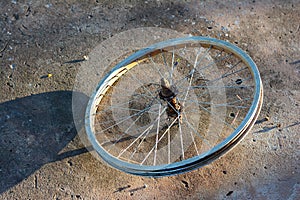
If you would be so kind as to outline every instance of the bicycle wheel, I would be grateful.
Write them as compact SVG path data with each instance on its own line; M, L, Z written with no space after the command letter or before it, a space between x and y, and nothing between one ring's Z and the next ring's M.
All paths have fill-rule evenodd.
M157 177L177 174L189 171L208 164L225 153L237 144L252 127L261 109L263 94L262 84L259 72L255 64L247 54L237 47L227 42L211 38L201 37L187 37L161 42L140 50L127 57L114 66L100 82L90 99L86 111L85 126L88 137L95 150L104 161L113 167L131 174Z

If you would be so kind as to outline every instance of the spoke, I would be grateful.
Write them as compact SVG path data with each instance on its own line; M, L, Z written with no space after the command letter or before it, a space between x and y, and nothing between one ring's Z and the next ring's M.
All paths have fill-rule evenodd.
M117 119L105 120L107 121L95 123L95 125L103 125L108 124L112 122L115 122L121 120L128 119L128 116L123 116L125 117L121 117ZM133 117L137 115L140 116L141 116L145 113L142 109L141 111L143 112L139 112L129 116L129 117Z
M143 83L134 75L129 71L131 70L128 70L128 71L132 78L139 82L143 88L144 89L149 93L151 97L157 101L158 101L159 104L160 102L161 101L157 100L156 96L151 93L152 92L148 90L144 85L144 83Z
M115 141L114 142L107 151L109 152L112 147L115 146L116 143L120 142L123 138L123 136L125 136L134 124L140 119L142 115L139 115L131 124L119 138ZM107 141L104 143L109 142L111 141Z
M137 95L141 96L145 96L150 98L152 101L153 103L154 99L154 98L151 97L143 94L138 94L134 95L124 95L124 97L127 96L132 96L136 97ZM98 113L105 112L110 110L111 109L109 108L113 106L111 106L107 107L107 108L97 112L97 113L91 114L94 115L98 115ZM132 99L132 100L126 102L122 102L114 105L118 105L116 107L119 105L123 105L127 104L131 102L137 101L136 99ZM101 95L104 96L113 96L113 94L108 94L102 95L101 93L100 97ZM100 104L100 103L96 106L97 108ZM117 96L123 96L121 95L117 94L119 95Z
M197 60L199 55L197 52L196 60L195 61L194 68L196 68L201 61L206 57L212 48L212 46L210 46L201 57L198 62ZM200 49L198 51L200 54Z
M136 99L134 99L124 102L122 102L115 104L114 108L115 107L120 107L120 106L129 104L129 103L137 101ZM109 106L105 109L97 112L100 113L98 112L102 113L100 112L106 112L108 109L109 111L111 106ZM97 107L99 106L98 104Z
M201 53L200 50L198 50L194 64L192 71L193 71L191 75L190 82L189 80L189 85L186 92L184 100L184 103L188 95L190 88L193 78L195 70L195 68L198 66L196 66L198 62L198 57L200 54ZM210 49L208 50L207 50L206 54L208 53ZM203 55L202 58L204 57Z
M206 84L215 82L223 78L224 75L221 76L212 80L208 80L206 83ZM230 88L231 87L239 87L239 86L235 86L236 83L231 82L233 83L231 84L223 86L220 86L220 88L226 87ZM247 81L253 78L251 77L253 76L250 76L246 78L242 81ZM233 72L230 74L239 73L237 72L242 70L240 70ZM241 87L253 87L255 86L250 86L251 85L247 86L240 86ZM215 86L211 86L207 85L207 87L213 87ZM227 74L226 77L230 75L228 74ZM198 86L194 86L192 87L196 87ZM243 70L246 68L241 69Z
M98 134L103 132L122 123L127 120L133 117L134 116L140 115L141 114L145 112L151 108L149 107L139 112L124 118L122 119L121 117L122 120L109 127L104 129L105 130L101 130ZM95 123L95 125L98 125L106 123L104 122L100 123ZM119 120L118 118L117 120ZM113 121L115 121L114 119Z
M156 165L156 157L157 151L158 141L160 126L160 119L161 105L159 108L159 114L157 122L156 138L155 148L154 155L154 160L153 165Z
M222 78L224 78L237 73L246 69L248 69L248 67L244 67L246 68L243 68L239 70L229 73L222 75L221 79Z
M208 94L209 90L207 90L201 93L202 94L197 95L197 98L199 98L207 94ZM208 81L208 83L212 83L222 78L218 77L218 78ZM250 77L248 77L245 79L243 80L246 81L252 79L251 75Z
M115 106L111 106L109 107L113 109L111 110L115 109L119 110L123 110L138 111L143 111L144 109L143 110L130 108L122 107ZM156 114L156 112L148 111L148 113L151 113ZM151 107L153 106L148 106Z
M149 103L147 107L146 107L142 110L135 110L139 112L137 113L143 113L147 110L148 113L151 113L155 114L158 112L153 112L149 111L151 107L153 107L155 105L159 105L161 104L156 104L152 105L153 101ZM104 121L106 122L96 123L99 124L106 124L113 121L116 121L124 119L124 117L121 117L121 118L110 120ZM105 115L105 112L111 111L111 112L113 111L109 109L105 109L106 111L101 114L99 114L99 112L92 114L92 116L98 116ZM134 116L136 115L131 115L131 117ZM130 110L129 107L128 110Z
M183 83L183 81L188 79L194 72L194 70L191 70L189 73L182 78L176 81L173 85L176 85L177 88L180 88Z
M162 141L161 140L174 124L178 119L179 117L180 116L176 117L168 127L167 129L162 135L159 139L158 142ZM143 164L148 158L155 148L155 144L152 148L141 163L139 164L142 165L143 165Z
M118 93L117 96L120 97L137 97L141 96L150 98L154 98L153 97L145 94L134 94L134 95L129 93L128 89L123 89L122 87L121 91L122 90L126 92L123 94ZM103 97L101 98L105 97L112 97L117 94L110 94L104 93L106 94L100 94L100 95L96 97L96 99L100 98L102 95ZM108 86L112 88L113 88L118 86ZM120 91L120 88L118 88L119 89Z
M245 99L241 99L226 103L222 104L214 104L219 106L226 105L231 105L237 103L242 102L242 103L246 101L251 100L251 98L243 98Z
M241 63L242 63L242 60L240 60L233 65L234 66L229 67L229 71L228 69L227 73L231 70L235 68ZM225 74L226 74L226 73L225 72Z
M197 155L199 155L199 152L195 141L194 137L192 133L192 131L190 131L190 133L194 146L194 147L196 151Z
M206 145L212 146L208 143L210 142L205 139L204 138L196 129L195 131L195 127L194 129L193 125L189 124L191 123L189 122L186 114L184 110L183 113L185 117L184 118L184 122L187 123L187 124L195 134L199 136L199 138L204 142L208 144Z
M180 122L178 123L179 125L180 139L181 143L182 157L184 159L185 159L184 152L183 140L183 136L182 132L181 123Z
M196 104L200 104L211 105L215 107L223 107L221 106L236 107L247 108L249 107L245 106L231 105L239 102L242 102L247 101L252 99L250 98L245 98L243 99L234 101L226 103L219 104L215 104L211 102L204 102L193 100L188 100L185 102L192 102Z
M157 65L154 61L152 57L149 55L150 61L151 59L152 64L151 67L153 65L158 72L161 78L164 78L160 71L157 67L156 65Z
M246 88L255 87L252 85L248 85L232 86L227 85L223 86L213 85L208 86L210 85L198 85L194 86L191 86L192 89L197 88Z
M234 131L235 129L232 125L221 119L217 116L214 116L214 117L220 121L221 122L228 126L228 127L233 129ZM211 114L213 116L213 113L206 108L202 106L199 104L199 105L201 108L202 109L207 112Z
M198 62L198 57L200 54L201 53L199 49L198 52L199 53L197 53L193 68L191 71L192 71L191 77L190 79L189 86L190 88L192 81L193 77L196 69L198 65L208 54L212 48L212 47L211 45L201 57ZM187 90L186 97L189 91L189 88Z
M170 83L172 86L173 82L173 74L175 65L174 60L174 55L175 57L174 53L174 49L173 47L172 53L172 57L171 66L172 64L171 75Z
M170 156L171 158L170 154L171 150L170 145L171 147L170 142L170 128L168 131L168 164L170 164Z
M97 112L97 113L92 114L92 116L101 115L101 113L103 113L111 111L115 108L125 110L142 111L142 110L130 108L127 108L129 103L137 101L137 100L134 99L129 101L116 104L115 103L113 107L112 105L106 107L105 109L98 111ZM152 106L152 104L154 100L153 98L152 101L149 103L149 107L151 107L155 105L161 105L159 104L153 104ZM121 105L128 105L125 107L121 107ZM155 112L147 111L150 113L154 113Z
M151 127L151 129L150 128L141 140L140 142L134 150L133 152L129 158L129 160L131 160L135 154L142 144L147 136L151 130L153 128L154 124L152 124Z
M121 158L119 157L128 150L135 142L143 136L146 132L149 133L153 126L154 125L150 126L144 131L130 144L124 149L121 151L117 157L117 158Z
M169 82L171 79L171 75L169 71L169 67L166 61L165 54L164 56L164 52L165 51L161 50L161 53L164 63L165 66L167 71L169 72Z
M232 108L247 109L251 107L249 106L242 106L228 105L222 105L208 104L204 104L207 105L211 105L216 108L217 107L228 107ZM190 112L186 112L189 113L197 113L197 111L188 111Z
M130 144L117 156L118 158L132 146L137 140L141 138L150 127L151 125L151 129L149 130L151 130L153 126L160 117L166 110L166 108L163 109L163 110L152 124L141 134Z
M232 56L234 54L230 54L226 56L222 56L224 57L218 59L215 61L210 62L210 63L203 67L199 69L195 69L198 71L204 70L205 69L209 67L214 65L215 64L228 58ZM181 79L180 78L177 82L176 80L175 86L176 85L180 86L182 83L180 83L184 80L185 80L190 76L193 71L192 69L190 72L190 73ZM221 54L220 52L219 56Z
M129 93L129 90L126 88L120 88L120 86L109 86L113 88L116 87L117 89L115 90L120 90L124 91L124 94L120 95L118 92L118 96L124 97L133 96L141 96L151 98L153 98L153 96L150 96L146 94L134 94L134 95ZM112 96L115 94L107 94L107 96ZM152 85L156 85L159 86L159 84L152 83L154 84ZM135 82L131 84L136 84L136 82ZM131 76L130 78L133 80L133 79Z
M219 60L213 61L207 65L201 68L197 69L199 71L206 69L213 65L226 59L231 57L233 54L231 54L233 53L229 54L226 56L222 56L224 57L217 59Z
M152 128L151 129L147 131L147 132L141 140L137 147L135 147L135 149L133 153L131 155L129 159L130 160L131 160L137 151L144 141L147 136L151 130ZM152 125L149 125L153 127L155 123L151 123L153 124Z

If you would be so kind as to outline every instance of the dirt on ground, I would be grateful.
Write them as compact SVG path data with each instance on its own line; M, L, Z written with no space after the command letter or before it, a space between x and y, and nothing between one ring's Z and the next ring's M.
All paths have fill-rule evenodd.
M89 0L85 1L73 0L60 1L52 0L31 1L3 0L0 4L0 138L0 199L271 199L300 199L300 171L299 167L300 117L300 0L232 1L160 0L150 1L128 0ZM188 34L213 37L231 42L247 52L254 60L261 74L264 88L264 104L260 115L252 130L235 148L221 158L202 168L180 175L162 178L149 178L134 176L118 171L101 162L91 155L81 142L74 124L72 112L72 92L77 72L82 62L67 62L79 61L101 42L123 31L142 27L158 27L171 29Z

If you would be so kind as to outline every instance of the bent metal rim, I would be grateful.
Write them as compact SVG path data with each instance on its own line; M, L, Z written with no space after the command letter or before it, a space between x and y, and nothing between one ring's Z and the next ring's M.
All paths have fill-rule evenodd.
M218 158L231 149L247 134L254 124L259 114L262 105L263 93L262 83L259 72L254 62L246 53L236 46L228 42L212 38L193 36L195 37L190 37L174 39L158 43L138 51L125 59L115 66L100 82L91 97L87 106L85 121L85 127L87 135L93 147L101 158L111 166L127 173L144 176L157 177L180 174L201 167L210 163L214 160ZM154 51L172 46L185 45L183 44L197 43L203 46L211 46L214 48L220 48L232 53L243 61L247 65L251 72L255 82L255 86L253 100L250 108L246 116L238 127L224 140L206 152L188 159L173 163L160 165L150 166L128 163L113 156L103 149L97 140L94 131L94 125L95 117L93 114L96 110L98 105L101 101L100 96L106 93L110 85L117 81L125 72L138 64L135 61Z

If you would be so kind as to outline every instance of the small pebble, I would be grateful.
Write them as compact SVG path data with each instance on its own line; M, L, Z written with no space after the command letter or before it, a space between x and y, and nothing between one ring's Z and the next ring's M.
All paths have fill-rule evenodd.
M11 64L9 65L12 70L14 70L16 66L16 64Z
M43 79L45 78L49 78L53 76L50 72L49 74L41 76L40 78Z
M48 4L46 4L45 7L48 8L52 7L52 4L50 3Z
M187 182L188 181L182 180L181 181L184 186L184 187L188 189L189 187L189 183Z
M226 195L226 196L230 196L233 192L234 191L229 191Z

